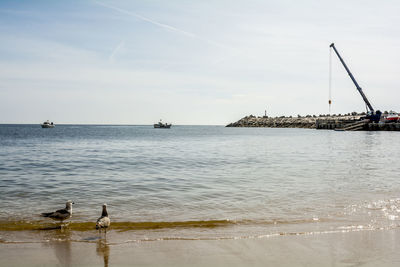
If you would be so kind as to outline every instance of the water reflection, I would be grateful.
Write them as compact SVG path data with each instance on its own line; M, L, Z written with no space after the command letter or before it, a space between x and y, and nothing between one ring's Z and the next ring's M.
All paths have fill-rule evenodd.
M56 256L61 266L71 266L72 259L71 236L71 231L67 228L62 228L53 231L49 231L45 233L45 238L49 240L49 242L45 244L45 246L49 246L53 248Z
M106 239L101 239L97 241L96 251L98 256L103 257L104 263L104 267L108 267L109 260L110 248L108 244Z

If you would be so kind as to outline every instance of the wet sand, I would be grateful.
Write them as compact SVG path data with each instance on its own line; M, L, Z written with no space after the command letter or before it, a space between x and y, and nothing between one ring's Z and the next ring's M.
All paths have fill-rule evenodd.
M290 236L278 236L266 238L229 240L184 240L146 241L120 244L116 243L109 244L103 239L91 242L73 242L65 240L33 243L0 243L0 266L123 266L400 266L400 228L390 230L359 231L353 232Z

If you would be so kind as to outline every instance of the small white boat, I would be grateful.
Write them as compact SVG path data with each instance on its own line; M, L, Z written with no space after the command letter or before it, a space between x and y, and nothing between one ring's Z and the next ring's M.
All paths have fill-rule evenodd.
M49 122L49 120L46 121L41 124L42 129L43 128L54 128L55 126L53 122Z
M165 128L169 129L172 125L173 124L164 123L163 124L161 119L157 124L154 124L154 128Z

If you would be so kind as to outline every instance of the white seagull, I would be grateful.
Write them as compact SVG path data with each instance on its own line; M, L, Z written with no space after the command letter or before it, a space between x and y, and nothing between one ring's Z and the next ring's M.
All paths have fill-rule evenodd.
M96 223L96 230L99 230L99 234L100 233L102 228L104 228L106 234L107 229L110 225L110 218L108 216L107 208L107 204L103 204L102 209L102 213L100 219L99 217Z

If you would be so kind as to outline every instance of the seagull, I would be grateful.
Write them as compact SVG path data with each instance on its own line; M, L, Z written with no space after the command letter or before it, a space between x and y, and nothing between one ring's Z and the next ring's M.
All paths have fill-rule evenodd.
M96 223L96 230L99 230L99 234L100 233L102 228L104 228L106 234L107 229L110 225L110 218L108 216L107 208L107 204L103 204L102 209L102 213L100 219L99 217Z
M69 219L72 215L72 204L74 204L75 203L69 200L66 203L66 207L63 209L58 210L54 212L44 213L40 214L44 217L48 217L54 220L57 220L62 222L67 219Z

